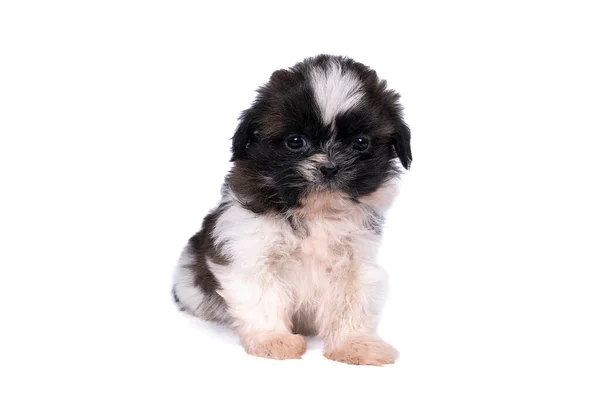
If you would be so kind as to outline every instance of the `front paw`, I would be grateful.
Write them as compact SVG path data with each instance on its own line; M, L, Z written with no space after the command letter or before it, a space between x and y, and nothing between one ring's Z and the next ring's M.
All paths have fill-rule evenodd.
M306 350L306 343L304 337L300 335L296 335L289 333L263 332L243 337L243 344L245 349L248 354L259 357L281 360L288 359L300 359Z
M368 365L381 366L387 364L393 364L398 356L398 352L392 346L381 340L373 337L366 336L346 340L331 350L325 352L324 355L328 359L349 364L362 365Z

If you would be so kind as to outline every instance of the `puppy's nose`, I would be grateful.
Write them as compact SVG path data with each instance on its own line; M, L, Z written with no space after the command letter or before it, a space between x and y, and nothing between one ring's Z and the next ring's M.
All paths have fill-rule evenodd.
M338 167L334 166L321 166L320 169L321 172L325 177L330 179L334 177L337 173L339 169Z

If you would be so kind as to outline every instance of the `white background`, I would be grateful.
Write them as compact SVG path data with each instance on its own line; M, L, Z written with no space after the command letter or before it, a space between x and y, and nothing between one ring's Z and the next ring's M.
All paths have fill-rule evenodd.
M227 397L512 398L600 398L599 191L599 91L598 14L591 1L368 2L243 2L141 1L55 2L3 1L0 6L0 271L0 397L129 398ZM414 168L403 177L401 194L390 216L379 261L389 271L392 288L379 332L400 350L399 363L385 368L346 366L321 357L320 342L312 342L303 360L281 362L247 357L233 334L181 315L170 302L170 277L180 250L218 200L221 182L228 168L230 139L240 114L272 72L320 52L347 55L375 68L401 95L413 136Z

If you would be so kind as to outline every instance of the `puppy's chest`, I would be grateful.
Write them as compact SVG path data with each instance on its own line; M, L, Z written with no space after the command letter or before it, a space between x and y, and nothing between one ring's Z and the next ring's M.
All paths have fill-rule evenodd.
M341 223L325 219L320 220L314 220L306 224L306 231L298 240L297 248L294 249L293 255L305 268L324 268L330 271L334 268L342 267L358 255L356 241L360 233L357 227L349 223Z
M317 218L319 219L304 220L301 229L282 235L289 237L282 240L271 249L277 270L279 274L305 292L323 288L338 280L354 274L357 270L361 262L368 258L370 238L373 234L362 225L350 219ZM293 234L291 240L288 234Z
M305 304L315 305L315 301L325 300L327 293L342 291L347 282L355 279L360 267L360 263L366 256L363 243L370 241L364 237L370 235L367 230L348 220L335 220L324 218L310 221L304 224L305 230L302 234L297 235L296 245L286 248L289 252L288 263L280 265L283 274L294 290L298 305Z

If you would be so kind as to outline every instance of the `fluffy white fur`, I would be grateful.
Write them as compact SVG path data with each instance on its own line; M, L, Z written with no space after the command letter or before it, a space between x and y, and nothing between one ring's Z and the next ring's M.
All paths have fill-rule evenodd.
M374 335L379 312L385 296L386 274L377 264L376 259L380 236L366 228L370 210L376 208L380 213L390 206L394 192L392 184L381 188L375 193L365 198L363 203L357 204L337 194L314 194L306 198L300 215L288 215L301 217L305 221L306 233L298 235L284 216L259 216L243 208L231 194L223 200L232 204L219 218L214 234L215 241L230 260L229 265L219 265L209 260L209 266L221 284L220 295L226 300L232 321L231 326L247 341L270 332L292 338L292 318L301 317L300 323L312 327L326 342L326 351L333 353L357 335L366 335L379 345L384 345ZM389 346L390 357L396 352Z
M331 62L325 67L314 68L311 75L311 83L315 96L316 102L319 107L322 119L325 124L334 124L335 116L346 111L359 104L362 97L362 85L359 79L351 72L343 72L341 66L336 62Z

